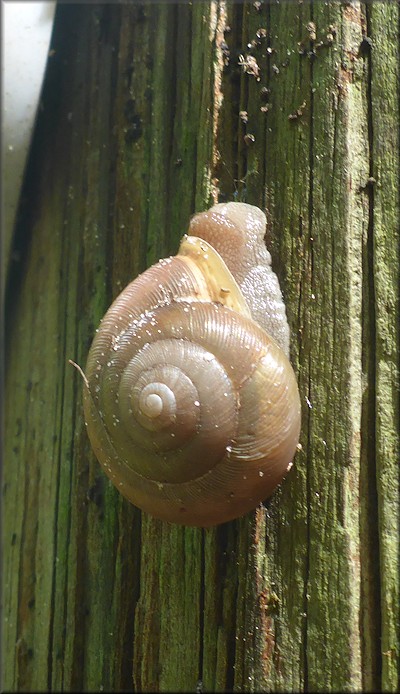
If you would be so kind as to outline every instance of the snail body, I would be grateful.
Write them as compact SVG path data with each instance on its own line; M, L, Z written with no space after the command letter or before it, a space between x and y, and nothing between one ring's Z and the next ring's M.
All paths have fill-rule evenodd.
M298 441L300 426L300 403L296 379L288 358L289 332L279 284L270 266L270 257L264 246L265 217L259 209L242 203L217 204L208 211L195 216L176 256L161 260L128 285L114 302L103 319L89 352L84 389L84 408L89 437L95 453L106 473L124 496L143 510L170 522L207 527L241 516L270 495L289 469Z

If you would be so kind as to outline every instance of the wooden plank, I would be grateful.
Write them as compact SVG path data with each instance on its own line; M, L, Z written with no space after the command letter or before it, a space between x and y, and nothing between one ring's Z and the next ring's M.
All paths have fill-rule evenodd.
M375 434L377 522L379 551L380 627L381 646L378 653L381 663L381 679L379 683L382 691L396 691L399 687L399 652L400 630L398 606L399 602L399 479L398 469L399 451L399 405L398 401L399 383L398 361L399 349L399 305L398 298L399 276L399 161L400 146L399 137L399 20L399 6L395 3L375 3L368 8L368 33L371 43L369 55L370 65L370 105L371 171L372 180L368 193L372 210L371 227L371 246L373 279L371 312L374 318L374 333L375 345L373 370L375 403ZM376 546L374 556L378 559Z
M321 3L239 3L214 0L202 3L91 4L58 6L51 58L25 184L20 225L17 230L7 300L6 463L3 478L3 688L7 690L137 691L353 691L364 689L396 691L398 672L398 495L396 461L398 426L396 352L398 345L397 285L398 271L398 48L395 41L399 9L397 4ZM171 526L141 514L106 479L92 453L83 422L80 378L67 359L83 365L95 330L110 302L132 278L160 257L175 253L191 214L219 200L240 199L266 208L269 221L267 240L284 293L292 333L291 354L299 379L303 407L302 446L292 471L271 500L244 518L207 530Z

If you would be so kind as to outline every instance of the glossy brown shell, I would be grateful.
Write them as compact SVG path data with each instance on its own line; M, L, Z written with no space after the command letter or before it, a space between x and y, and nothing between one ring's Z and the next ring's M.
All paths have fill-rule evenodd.
M253 321L246 301L223 260L208 244L198 238L185 238L179 255L159 262L140 276L121 293L103 319L91 347L86 368L87 384L84 388L85 417L92 446L104 470L122 494L139 507L160 519L188 525L209 526L230 520L244 514L270 495L286 473L295 453L300 427L300 404L296 380L291 366L283 351L271 337Z

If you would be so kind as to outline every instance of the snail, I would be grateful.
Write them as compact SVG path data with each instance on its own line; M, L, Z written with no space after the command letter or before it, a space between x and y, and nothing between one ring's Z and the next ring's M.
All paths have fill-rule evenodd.
M269 497L291 467L300 432L300 401L296 379L289 361L289 330L278 280L271 268L271 257L264 244L266 217L260 209L244 203L218 204L191 219L188 234L183 238L177 255L161 260L128 285L116 299L102 320L89 352L84 380L84 414L91 445L105 472L123 495L141 509L160 519L186 525L208 527L242 516Z

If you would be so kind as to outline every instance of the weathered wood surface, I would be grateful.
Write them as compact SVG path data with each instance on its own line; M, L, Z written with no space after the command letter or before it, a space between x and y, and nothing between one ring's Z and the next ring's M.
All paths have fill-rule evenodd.
M25 186L7 298L5 461L3 476L3 689L15 691L196 691L318 691L398 691L398 528L398 333L399 7L397 3L219 3L62 5L58 7L50 61ZM288 478L266 506L237 521L207 531L169 526L141 514L111 487L91 453L82 418L81 381L67 359L83 364L96 326L113 297L148 264L175 251L191 214L207 207L217 196L266 206L270 222L268 241L285 296L292 332L292 358L298 374L303 406L302 449ZM245 73L238 60L253 54L260 69Z

